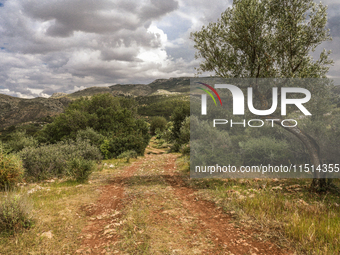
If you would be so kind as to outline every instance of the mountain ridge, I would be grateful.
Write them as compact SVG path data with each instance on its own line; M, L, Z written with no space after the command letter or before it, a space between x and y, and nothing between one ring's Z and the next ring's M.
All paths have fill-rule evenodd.
M159 79L155 80L149 84L118 84L105 87L92 87L77 91L73 93L69 94L59 92L55 93L49 98L43 98L39 97L31 99L18 98L3 94L0 94L0 128L3 129L15 125L32 122L38 122L47 117L52 117L61 113L62 113L69 103L78 98L83 97L90 97L96 94L105 93L109 93L114 96L137 97L151 96L160 91L158 94L162 94L163 91L166 95L172 94L166 92L179 92L173 94L188 94L190 90L190 77L177 77L179 78Z

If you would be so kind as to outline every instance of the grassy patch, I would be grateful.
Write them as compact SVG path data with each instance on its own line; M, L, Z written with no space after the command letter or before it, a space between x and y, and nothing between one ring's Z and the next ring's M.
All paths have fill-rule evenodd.
M89 183L83 183L73 180L61 180L55 179L43 182L26 185L21 187L20 193L25 194L32 203L33 207L32 211L34 224L31 228L15 232L13 235L3 235L0 239L0 254L72 254L79 246L81 242L79 236L86 223L86 215L80 208L84 205L96 201L99 195L99 187L107 183L108 178L112 177L121 167L127 165L121 160L112 160L102 162L107 164L103 171L103 165L98 166L97 170L91 174ZM112 164L116 166L110 168L108 164Z
M22 193L11 190L12 191L7 191L2 193L0 199L0 235L11 235L22 230L22 229L31 227L33 225L32 208L32 204L30 200L25 193Z
M264 239L270 237L276 239L278 244L285 246L293 246L299 253L316 254L340 254L340 199L339 195L327 193L323 194L318 194L310 192L309 187L311 180L305 179L188 179L188 158L182 158L177 162L188 185L198 190L198 193L204 198L215 202L233 216L244 226L260 228L266 233L258 238ZM334 180L335 185L339 185L339 180Z
M143 202L138 201L134 201L132 205L130 205L129 210L125 214L125 218L123 227L119 233L122 238L119 248L125 252L132 254L149 254L150 244L150 236L148 235L147 226L149 222L150 212Z
M0 254L53 254L72 253L79 243L78 236L85 223L85 217L79 209L82 204L94 200L97 196L94 185L83 185L79 186L74 183L69 183L31 185L28 187L23 188L21 192L27 192L35 189L29 196L33 203L33 212L34 226L27 230L15 233L15 235L0 239Z
M203 251L214 244L209 243L208 232L198 228L199 220L191 215L188 211L184 209L181 201L173 194L173 189L167 182L164 175L164 168L166 164L165 156L161 155L154 158L142 165L134 175L127 182L125 188L126 195L130 202L126 204L122 212L123 216L122 222L124 222L119 231L121 239L119 243L119 248L123 253L136 254L204 254Z

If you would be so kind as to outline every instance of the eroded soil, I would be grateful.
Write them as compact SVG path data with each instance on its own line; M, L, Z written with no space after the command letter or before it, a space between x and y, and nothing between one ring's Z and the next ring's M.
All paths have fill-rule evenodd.
M235 224L234 219L213 203L201 199L197 194L196 190L187 187L177 171L176 162L177 155L171 154L149 154L134 162L129 166L121 169L117 169L109 184L101 187L101 196L95 204L89 204L82 208L88 216L88 223L79 237L82 241L81 247L77 250L75 254L236 254L258 254L292 254L294 253L281 249L269 240L260 240L255 237L259 230L240 227L240 224Z

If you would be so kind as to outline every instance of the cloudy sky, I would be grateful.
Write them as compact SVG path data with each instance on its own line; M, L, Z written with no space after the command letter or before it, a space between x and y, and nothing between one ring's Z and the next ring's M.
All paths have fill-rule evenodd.
M0 0L0 93L26 98L42 96L47 97L56 92L64 92L69 93L92 86L106 86L114 84L139 83L145 84L159 78L164 78L184 76L193 76L199 63L194 57L195 52L192 42L189 38L190 32L199 30L201 26L217 19L233 0L73 0ZM322 43L321 47L333 50L332 58L336 61L328 75L332 77L340 77L340 0L323 0L329 7L328 24L334 41Z

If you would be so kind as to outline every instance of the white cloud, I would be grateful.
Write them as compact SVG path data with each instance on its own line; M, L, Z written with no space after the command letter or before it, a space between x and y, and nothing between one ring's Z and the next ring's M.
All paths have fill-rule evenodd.
M147 83L159 78L166 78L178 76L193 76L195 72L194 67L199 66L199 61L194 59L194 53L193 42L189 39L190 32L198 30L204 25L217 20L225 9L231 4L232 0L213 0L209 1L199 0L86 0L12 0L3 2L0 11L0 93L23 97L47 96L57 92L71 92L91 86L106 86L118 83ZM328 5L332 5L329 24L335 41L321 45L334 50L333 57L336 61L336 65L331 69L330 75L334 76L339 73L340 66L339 62L340 54L338 45L340 38L338 25L340 6L336 0L327 0Z

